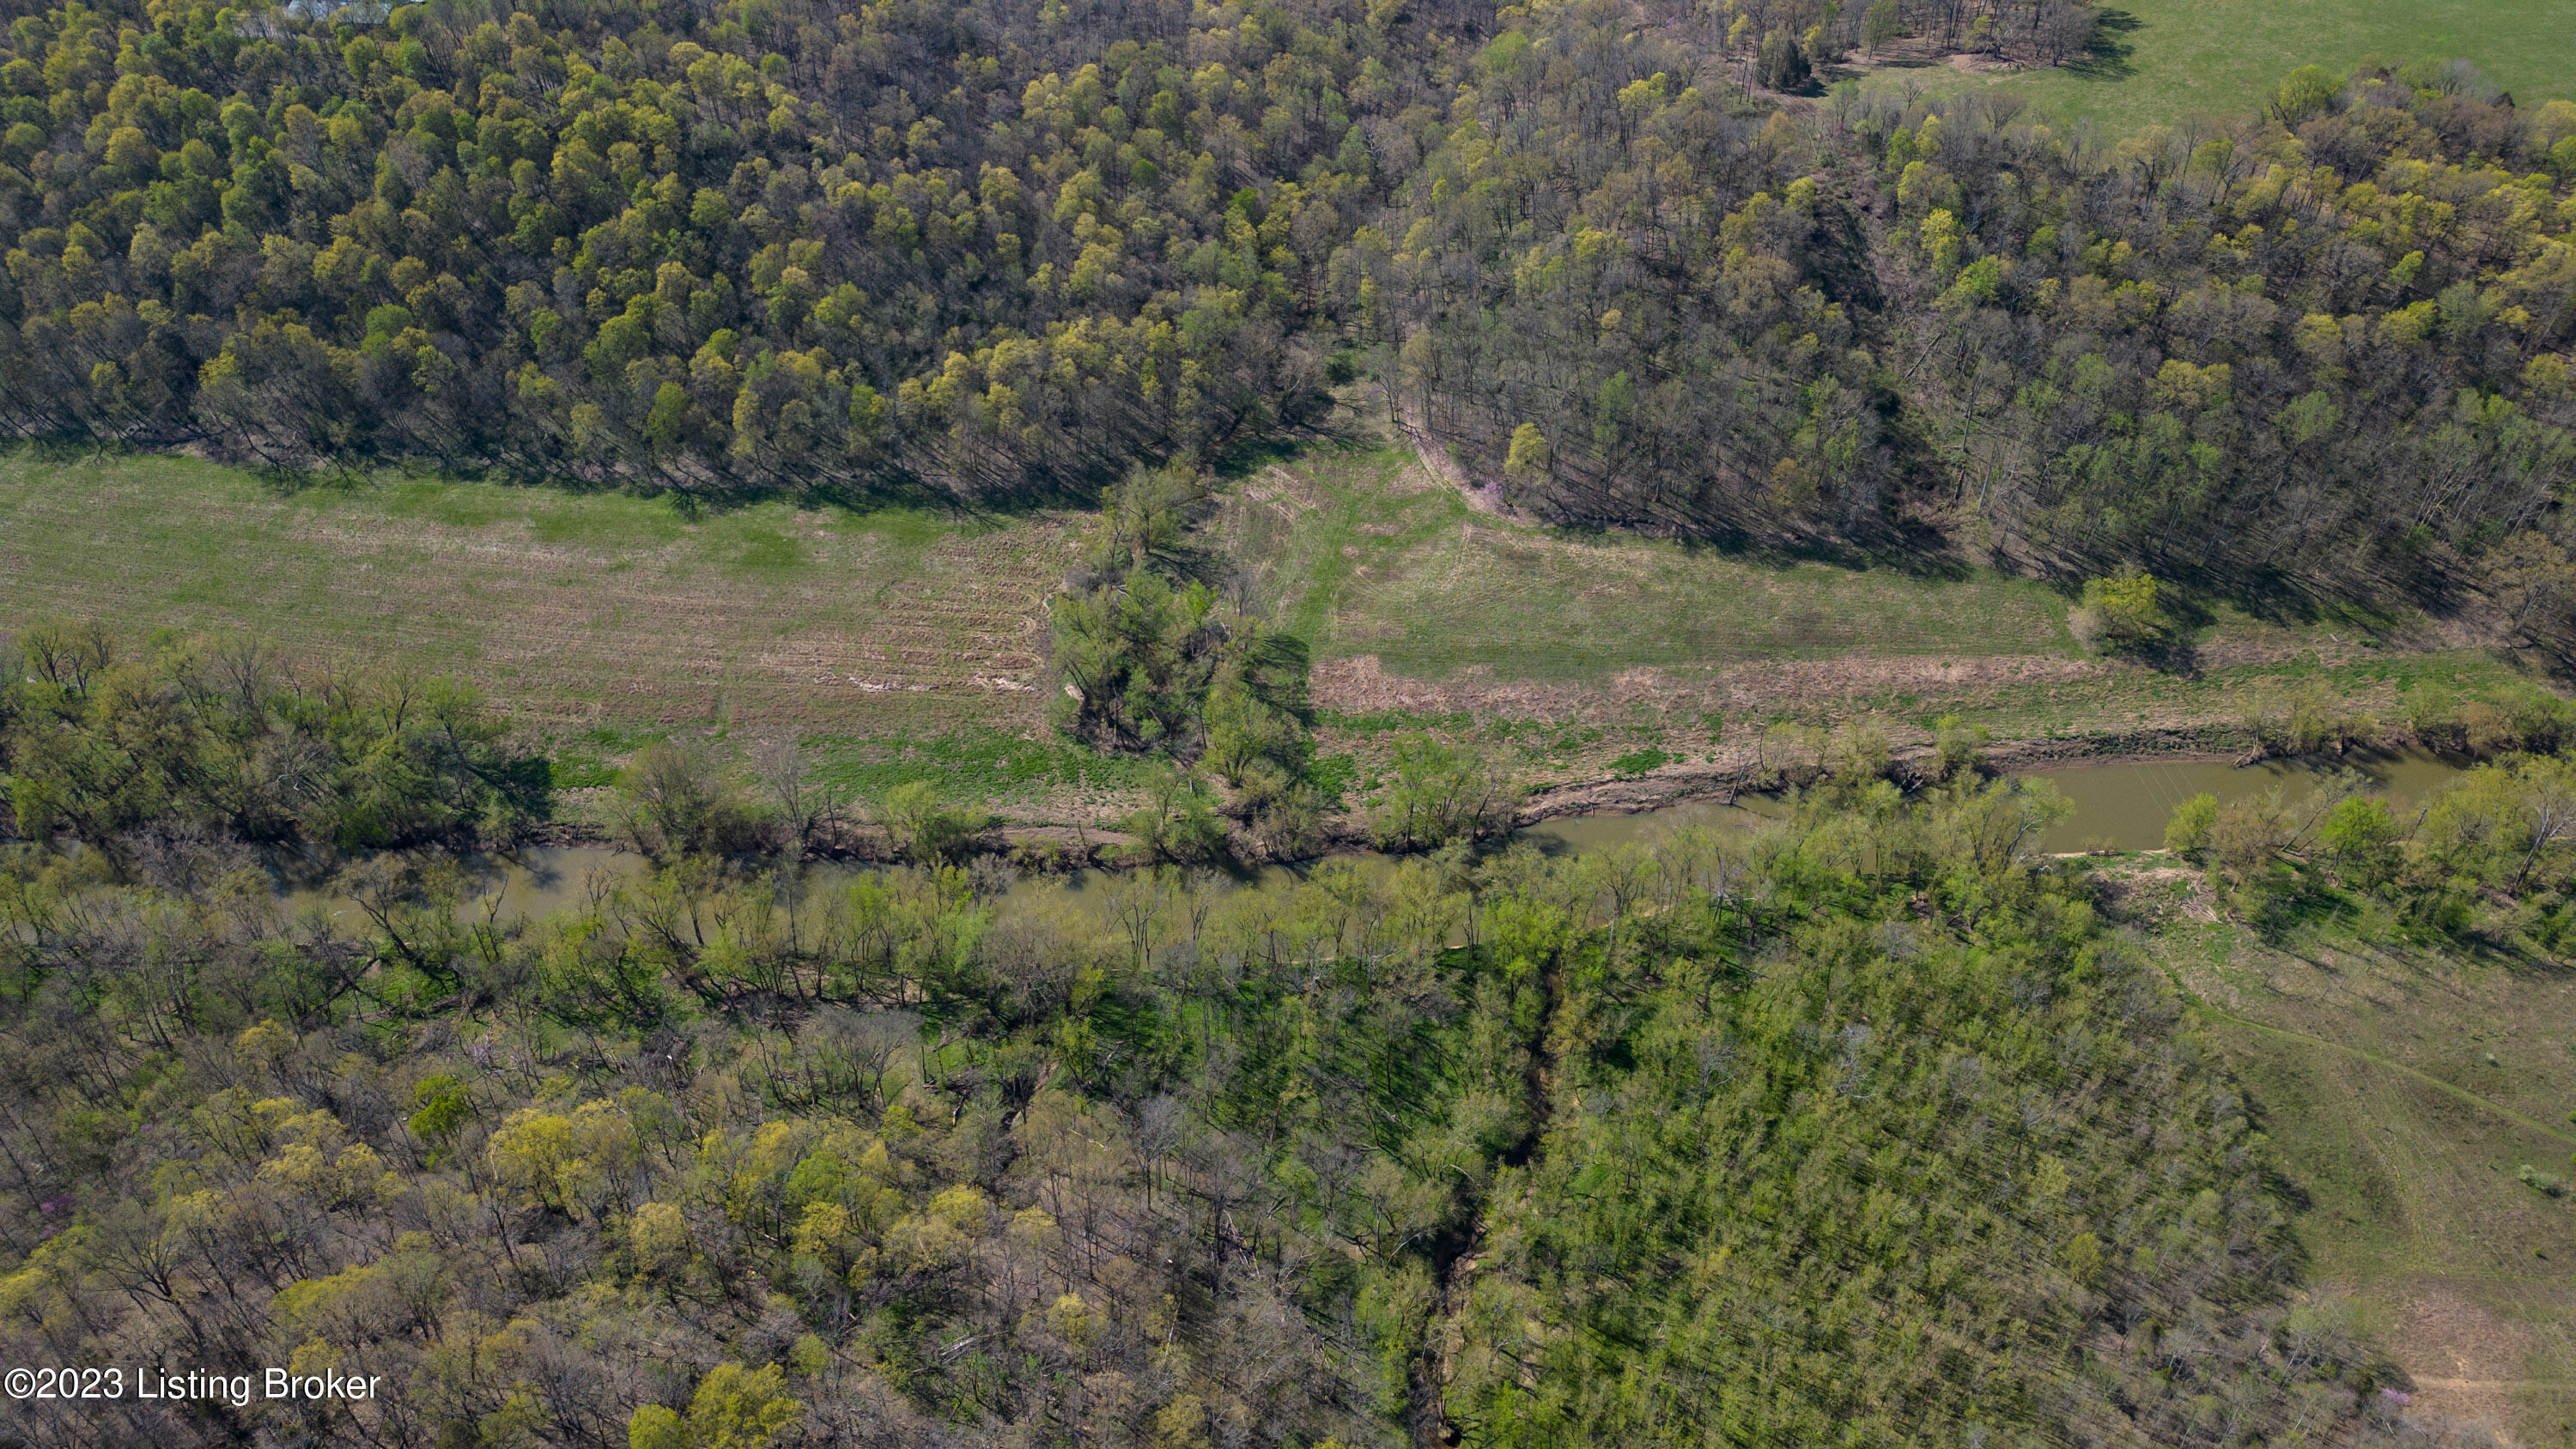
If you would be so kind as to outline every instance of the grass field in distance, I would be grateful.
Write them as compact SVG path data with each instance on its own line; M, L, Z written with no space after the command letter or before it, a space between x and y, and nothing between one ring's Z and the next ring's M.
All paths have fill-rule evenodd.
M2524 107L2576 95L2576 14L2564 0L2233 0L2110 0L2102 6L2104 45L2090 61L2066 67L1994 73L1965 72L1942 65L1893 66L1874 71L1864 83L1874 88L1917 86L1935 94L1988 87L2021 95L2060 122L2088 118L2113 138L2152 125L2180 125L2195 115L2258 112L2290 70L2312 63L2345 72L2367 58L2391 64L2433 58L2464 58Z

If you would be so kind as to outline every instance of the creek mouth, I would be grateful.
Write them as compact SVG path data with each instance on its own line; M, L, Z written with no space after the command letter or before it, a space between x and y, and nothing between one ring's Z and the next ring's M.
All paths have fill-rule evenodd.
M2277 792L2294 804L2346 772L2405 811L2419 808L2469 762L2412 749L2271 760L2250 764L2148 757L2013 772L2054 785L2075 808L2042 839L2043 849L2053 852L2157 849L2175 806L2202 792L2226 802ZM522 920L583 903L604 886L644 879L653 868L645 855L603 844L528 845L509 852L465 857L462 864L476 896L498 895L498 916ZM1754 827L1788 814L1786 799L1770 793L1743 793L1631 810L1557 816L1519 827L1507 838L1555 856L1582 855L1656 841L1686 827ZM1021 873L999 893L1004 912L1061 905L1086 910L1110 910L1117 885L1138 868L1094 865L1059 874ZM1283 888L1312 874L1320 860L1207 872L1209 887L1219 893ZM801 893L830 890L879 867L815 857L774 867L791 873ZM280 891L291 908L312 904L356 919L355 903L322 886ZM1399 856L1362 852L1325 857L1371 873L1392 870Z

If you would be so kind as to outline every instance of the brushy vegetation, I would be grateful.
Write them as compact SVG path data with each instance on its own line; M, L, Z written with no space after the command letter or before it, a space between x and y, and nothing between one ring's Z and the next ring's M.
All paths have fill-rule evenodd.
M1149 804L1128 819L1128 829L1157 860L1211 860L1229 854L1224 826L1216 817L1212 785L1220 779L1233 794L1228 807L1247 821L1266 849L1293 857L1319 847L1325 798L1307 776L1314 759L1308 649L1302 639L1273 630L1248 611L1219 602L1220 567L1189 534L1189 512L1206 502L1202 482L1184 469L1138 470L1111 494L1080 568L1050 612L1059 697L1050 703L1059 727L1074 738L1112 748L1155 751L1171 758L1176 768L1157 776Z
M2560 733L2554 729L2516 741L2520 747L2473 766L2416 811L2401 812L2348 776L2293 803L2271 795L2220 802L2205 793L2178 805L2167 833L2167 848L2209 865L2250 921L2284 923L2307 911L2365 909L2427 939L2459 936L2509 942L2526 939L2541 955L2557 956L2576 929L2576 763L2558 753Z
M1883 783L1831 781L1781 825L1572 860L1447 852L1374 876L1342 863L1282 890L1226 893L1177 873L1111 882L1100 908L999 909L988 877L940 867L870 874L823 898L695 856L540 921L494 919L437 872L368 885L362 924L286 918L222 859L180 849L130 866L18 847L0 864L10 1178L0 1181L0 1342L36 1362L168 1360L222 1372L278 1360L388 1376L385 1400L350 1406L10 1405L21 1431L51 1444L189 1444L289 1433L312 1443L885 1443L1396 1444L1450 1429L1503 1443L1609 1436L1777 1442L1860 1423L1875 1442L2129 1443L2143 1415L2167 1443L2406 1442L2379 1392L2394 1371L2294 1296L2298 1261L2257 1132L2182 1026L2164 980L2096 920L2071 869L2033 857L2046 799L1970 780L1909 805Z
M415 845L507 844L547 814L552 790L545 760L519 758L505 746L506 722L469 686L443 678L289 671L253 643L222 647L165 640L140 657L127 657L103 627L42 620L0 643L0 792L16 835L37 841L68 838L121 854L190 834L252 842L291 843L342 853Z

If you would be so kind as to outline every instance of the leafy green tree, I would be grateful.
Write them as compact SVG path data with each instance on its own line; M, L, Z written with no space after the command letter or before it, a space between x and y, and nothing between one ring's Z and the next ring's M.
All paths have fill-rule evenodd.
M695 742L665 739L646 744L619 775L618 790L623 806L625 832L638 849L665 858L688 854L730 854L752 847L760 838L759 822L707 747Z
M2214 794L2203 792L2190 797L2175 808L2164 834L2165 848L2178 854L2195 855L2209 847L2213 828L2220 812L2220 803Z
M1804 87L1812 75L1807 55L1794 34L1784 26L1767 32L1762 39L1756 62L1757 80L1764 88L1776 91L1793 91Z
M1549 466L1551 454L1545 435L1535 423L1524 422L1517 426L1512 435L1505 463L1505 477L1516 483L1536 480L1544 476Z
M1879 54L1904 31L1897 0L1874 0L1865 13L1862 24L1862 44L1873 57Z
M2320 66L2308 65L2292 70L2277 89L2271 104L2272 112L2286 124L2294 125L2326 111L2344 89L2345 79Z
M2175 625L2161 607L2159 581L2142 571L2130 570L2115 576L2090 580L2085 584L2078 613L2079 625L2104 648L2115 651L2138 652L2155 648L2171 636Z
M1191 772L1168 765L1156 773L1147 789L1147 803L1121 820L1122 829L1136 840L1147 861L1206 862L1222 860L1229 854L1225 824L1216 812L1216 803L1205 782Z
M628 1426L629 1449L767 1449L785 1428L799 1419L803 1406L786 1392L783 1369L773 1363L748 1372L736 1363L722 1363L701 1380L685 1416L663 1405L642 1405L634 1411Z
M912 780L895 785L887 791L879 811L904 858L923 864L953 862L988 825L982 815L945 805L935 784L927 780Z
M2356 872L2367 883L2375 883L2386 876L2400 829L2387 801L2378 797L2356 796L2340 801L2329 813L2319 829L2319 842L2335 860Z
M1520 794L1502 767L1472 746L1452 744L1422 733L1399 740L1390 753L1390 777L1370 823L1373 836L1383 848L1398 850L1432 850L1455 840L1471 840L1507 827L1513 820Z

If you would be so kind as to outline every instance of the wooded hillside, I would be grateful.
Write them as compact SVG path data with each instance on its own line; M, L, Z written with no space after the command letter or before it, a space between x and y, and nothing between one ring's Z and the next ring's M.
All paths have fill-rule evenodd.
M2576 105L2517 108L2460 65L2289 77L2264 113L2114 138L2058 131L2001 96L1903 102L1882 91L1786 96L1808 62L1867 40L1848 18L1757 5L1731 22L1670 5L1121 7L876 4L838 15L789 3L545 6L438 0L371 22L173 5L53 9L16 20L1 67L0 228L8 232L0 400L19 432L182 445L294 466L391 458L695 490L821 493L919 489L1000 500L1105 486L1142 459L1199 458L1316 417L1330 382L1374 371L1435 441L1540 515L1709 536L1885 541L1915 523L1994 539L2046 565L2401 578L2432 550L2468 557L2554 519L2570 458Z

